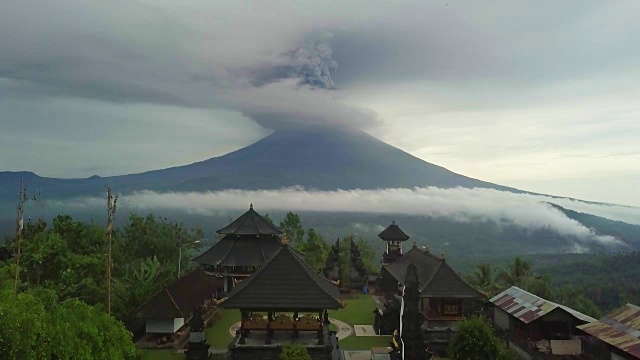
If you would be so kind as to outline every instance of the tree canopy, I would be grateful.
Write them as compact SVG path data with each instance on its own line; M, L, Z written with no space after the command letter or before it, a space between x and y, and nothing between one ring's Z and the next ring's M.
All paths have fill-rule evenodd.
M504 360L519 359L514 355L499 341L493 329L485 319L481 317L471 317L457 323L457 328L455 334L448 347L448 355L451 359L458 360Z

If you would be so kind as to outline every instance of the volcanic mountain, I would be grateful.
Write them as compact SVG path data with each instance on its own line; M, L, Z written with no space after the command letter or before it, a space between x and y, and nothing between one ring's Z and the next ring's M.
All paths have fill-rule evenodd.
M472 188L477 187L514 191L518 190L467 177L450 171L442 167L424 161L358 130L318 129L277 131L253 144L225 155L187 165L129 175L102 177L95 176L83 179L59 179L42 177L30 172L0 172L0 200L14 199L17 195L20 179L24 179L32 193L36 190L43 193L46 198L65 198L81 195L102 195L107 184L121 193L146 189L158 191L201 191L227 189L276 189L293 186L322 190L351 189L402 188L420 186L434 186L443 188L460 187Z

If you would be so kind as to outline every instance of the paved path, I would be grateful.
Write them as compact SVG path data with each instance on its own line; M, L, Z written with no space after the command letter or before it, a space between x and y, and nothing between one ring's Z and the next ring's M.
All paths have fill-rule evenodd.
M338 330L336 335L339 339L343 339L352 335L353 335L354 331L353 327L346 323L342 321L333 318L329 318L330 323L335 325ZM237 322L229 327L228 331L231 336L235 336L236 331L240 329L240 322Z
M354 325L355 333L356 336L379 336L375 331L372 325Z

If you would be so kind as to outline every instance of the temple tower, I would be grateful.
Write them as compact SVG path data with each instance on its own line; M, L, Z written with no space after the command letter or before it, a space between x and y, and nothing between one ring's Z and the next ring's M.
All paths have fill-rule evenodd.
M389 264L393 262L398 258L402 256L402 242L403 242L409 239L409 236L402 231L397 224L393 221L391 225L390 225L377 236L386 242L386 250L383 256L383 265Z

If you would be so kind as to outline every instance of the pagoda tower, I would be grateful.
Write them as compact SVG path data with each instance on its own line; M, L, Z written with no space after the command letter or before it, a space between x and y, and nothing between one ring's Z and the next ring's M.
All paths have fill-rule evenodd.
M390 225L377 236L386 242L386 250L383 256L383 265L386 265L392 263L397 259L402 256L402 242L403 242L409 239L409 236L401 230L399 226L393 221L391 225Z
M282 231L270 223L253 209L252 203L249 210L227 226L216 232L225 236L206 251L192 260L199 264L205 272L220 278L224 278L224 291L229 292L238 282L247 278L269 261L282 246L280 237Z

